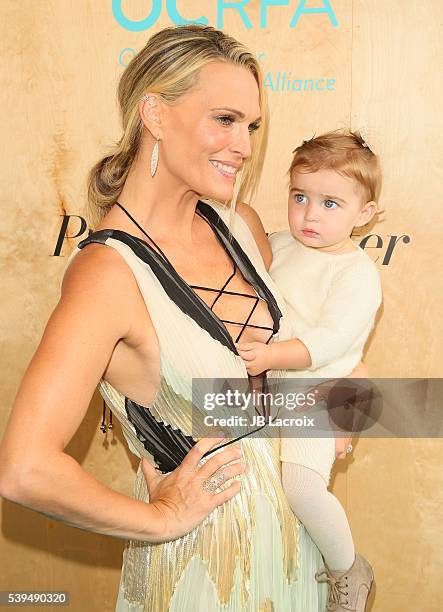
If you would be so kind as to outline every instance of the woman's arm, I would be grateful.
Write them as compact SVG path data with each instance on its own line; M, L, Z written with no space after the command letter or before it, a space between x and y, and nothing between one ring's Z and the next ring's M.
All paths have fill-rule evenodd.
M147 477L151 503L145 503L125 496L106 487L85 471L76 460L63 451L82 422L97 384L107 366L116 343L130 334L135 309L128 298L137 289L135 279L127 273L126 264L114 250L91 245L75 257L65 274L60 301L50 317L38 348L27 369L17 394L0 449L0 495L81 529L117 537L137 539L155 542L179 537L197 525L212 509L238 492L240 484L237 480L220 495L210 495L201 488L202 480L210 476L220 461L239 459L238 448L216 454L196 471L197 462L206 451L218 441L205 439L196 444L179 467L165 478L144 461L143 469ZM232 475L240 473L239 463L227 468Z
M268 270L272 262L272 251L265 231L258 213L250 206L244 203L240 203L236 205L236 210L247 224L253 235L261 254L267 270Z

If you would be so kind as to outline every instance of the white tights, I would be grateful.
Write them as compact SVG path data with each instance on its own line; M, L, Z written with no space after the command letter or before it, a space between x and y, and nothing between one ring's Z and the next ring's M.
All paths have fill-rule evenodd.
M291 507L296 516L305 527L322 554L329 569L346 571L354 562L355 552L353 540L348 521L344 510L337 498L327 490L326 482L318 472L295 463L282 462L282 483Z

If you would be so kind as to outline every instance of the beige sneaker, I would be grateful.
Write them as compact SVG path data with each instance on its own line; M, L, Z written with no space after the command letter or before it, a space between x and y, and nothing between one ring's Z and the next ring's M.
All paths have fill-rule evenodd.
M367 602L374 578L372 569L369 563L360 555L356 555L354 562L350 569L345 572L330 570L326 565L324 570L315 574L315 579L319 582L329 582L328 596L326 608L327 612L365 612Z

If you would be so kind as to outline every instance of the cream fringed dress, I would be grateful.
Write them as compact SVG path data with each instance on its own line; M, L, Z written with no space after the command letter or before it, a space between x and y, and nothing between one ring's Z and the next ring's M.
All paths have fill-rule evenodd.
M238 477L242 483L241 491L231 500L215 509L202 523L187 535L171 542L154 544L138 541L128 541L125 548L116 610L138 612L319 612L325 609L326 585L315 582L314 574L323 566L321 555L307 533L294 517L282 488L276 439L248 435L239 442L250 470ZM248 378L244 364L225 325L150 243L120 230L104 229L93 233L76 247L68 261L89 242L98 242L116 249L131 268L144 299L159 340L162 383L151 406L137 405L102 378L99 384L100 393L120 422L130 450L139 457L145 457L165 474L178 466L197 439L191 436L192 378ZM240 216L236 213L232 230L234 238L230 243L227 227L230 211L219 205L198 201L197 212L207 220L236 267L262 300L266 301L273 320L272 338L282 340L288 338L290 331L284 315L284 304L266 270L252 234ZM148 501L146 484L139 466L135 480L134 495L136 499ZM281 372L269 372L267 376L280 377Z

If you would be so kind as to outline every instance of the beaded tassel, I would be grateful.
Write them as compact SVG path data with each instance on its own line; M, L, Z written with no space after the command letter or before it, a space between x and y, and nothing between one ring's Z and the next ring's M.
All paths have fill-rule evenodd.
M106 434L107 430L108 429L112 430L113 429L112 416L112 412L113 411L109 410L109 422L107 425L106 420L106 404L104 400L103 401L103 409L102 422L100 428L103 433Z

